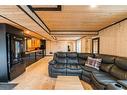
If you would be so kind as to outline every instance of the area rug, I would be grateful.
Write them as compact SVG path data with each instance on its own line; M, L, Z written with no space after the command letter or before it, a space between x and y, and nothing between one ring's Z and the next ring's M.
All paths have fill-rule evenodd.
M15 83L0 83L0 90L11 90L18 84Z

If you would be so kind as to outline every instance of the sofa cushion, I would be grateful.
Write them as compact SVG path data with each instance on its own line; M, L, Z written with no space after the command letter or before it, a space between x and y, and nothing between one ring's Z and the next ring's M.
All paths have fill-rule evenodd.
M98 70L91 73L97 76L104 76L102 75L106 76L104 75L110 75L107 73L99 70L98 72Z
M89 53L78 53L78 64L83 65L85 65L86 59L87 61L88 56L91 57L93 57L93 54Z
M77 53L75 52L69 52L68 54L67 52L67 57L72 58L77 58Z
M101 65L101 59L89 57L88 58L85 65L96 69L99 70L99 66Z
M78 53L78 58L85 60L87 60L88 57L93 57L95 56L91 53Z
M52 70L52 75L55 75L56 77L56 74L59 75L57 74L64 75L62 74L66 75L66 64L54 64L56 65L52 65L51 72Z
M82 68L78 65L75 65L67 64L67 68L73 70L77 70Z
M123 57L117 57L115 60L116 65L120 68L127 71L127 58Z
M108 85L107 84L116 82L116 79L111 76L107 74L94 74L92 75L96 81L104 85Z
M81 76L82 70L83 69L79 69L75 70L69 69L67 67L67 75L71 74L69 75L73 74L76 75L74 74L80 74ZM78 76L79 76L80 75L78 75Z
M107 72L109 72L111 68L113 65L114 64L106 64L102 63L100 67L101 70Z
M78 64L78 59L76 58L67 58L67 64Z
M110 83L116 83L116 80L109 79L105 80L103 80L107 77L103 78L99 77L96 77L96 81L100 83L100 84L107 85Z
M116 81L116 79L111 76L110 76L106 74L107 75L102 74L102 75L97 74L93 74L93 75L97 81L102 80L100 81L106 80L104 81L108 80L106 81L111 80L111 81L114 80Z
M56 64L52 66L54 67L52 68L59 69L65 69L66 68L66 64Z
M102 63L109 64L114 64L115 58L115 56L103 54L97 54L96 53L95 58L101 58L102 59Z
M60 74L63 75L63 74L66 75L66 68L63 69L60 69L58 68L56 69L56 68L52 68L52 74L54 75L54 74ZM62 73L62 74L61 74Z
M115 65L114 64L110 71L110 74L115 77L122 80L126 80L127 78L127 71L121 69Z
M58 52L54 54L54 59L56 62L56 64L66 64L67 62L66 57L66 53L64 52Z
M83 81L85 81L89 83L91 82L91 78L88 77L84 75L81 76L83 77L81 77Z
M67 64L78 64L78 62L77 53L73 52L69 52L71 53L67 53Z
M92 73L88 71L84 70L83 69L82 74L83 76L88 77L90 78Z
M81 65L85 65L86 61L86 60L78 58L78 64Z
M82 66L80 67L84 70L92 73L93 72L98 72L98 70L94 68L86 66Z
M56 56L60 58L65 58L66 57L66 53L64 52L58 52L57 51Z
M67 59L66 58L62 58L56 57L55 61L56 61L57 64L66 64L67 63Z

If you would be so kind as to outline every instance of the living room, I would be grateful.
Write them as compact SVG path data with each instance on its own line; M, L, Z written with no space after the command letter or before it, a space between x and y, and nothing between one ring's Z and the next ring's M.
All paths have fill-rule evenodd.
M56 91L60 90L93 91L103 90L104 91L112 90L116 91L125 90L127 89L127 49L127 31L126 33L127 26L127 5L116 5L92 4L69 4L57 3L53 4L48 3L44 4L31 4L33 3L22 5L16 5L16 3L11 5L5 5L5 3L1 3L4 5L0 5L0 44L0 60L1 58L0 67L0 90L9 90L13 91L18 90L49 90Z

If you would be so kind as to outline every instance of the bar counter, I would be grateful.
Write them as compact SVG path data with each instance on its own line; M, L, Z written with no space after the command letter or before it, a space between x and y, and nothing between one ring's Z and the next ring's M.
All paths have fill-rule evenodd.
M33 50L31 51L26 51L25 54L36 53L37 52L41 52L43 50Z
M24 61L26 65L26 67L34 63L40 59L44 57L44 50L32 50L34 51L29 51L25 52L25 56Z

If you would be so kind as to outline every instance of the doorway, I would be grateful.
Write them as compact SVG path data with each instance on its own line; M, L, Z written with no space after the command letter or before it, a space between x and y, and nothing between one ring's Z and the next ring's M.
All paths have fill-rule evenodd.
M74 50L74 46L72 42L68 42L67 47L67 51L69 52L73 52Z
M99 53L100 49L99 51L100 47L100 41L99 43L100 39L101 38L95 38L93 39L92 40L92 53L96 53L99 54Z

